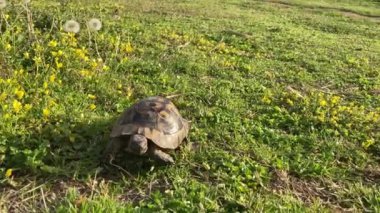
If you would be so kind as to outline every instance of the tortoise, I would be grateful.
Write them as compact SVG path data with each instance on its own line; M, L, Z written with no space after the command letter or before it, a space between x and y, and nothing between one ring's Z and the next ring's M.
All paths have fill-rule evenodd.
M123 150L133 154L150 157L159 162L167 164L173 164L174 162L173 158L166 151L177 149L181 144L183 140L187 138L189 130L189 121L183 118L180 114L176 106L167 98L159 96L154 96L143 99L124 111L114 125L110 135L111 140L105 151L106 159L113 158L119 151Z

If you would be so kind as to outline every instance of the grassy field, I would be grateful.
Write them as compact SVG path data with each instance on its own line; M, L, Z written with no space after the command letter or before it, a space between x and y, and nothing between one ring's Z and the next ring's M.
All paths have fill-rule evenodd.
M380 212L380 2L372 0L315 0L266 1L228 0L196 0L64 1L31 1L26 7L13 0L0 10L0 212L110 212L171 211L176 212L313 211L357 211ZM102 152L108 142L110 130L115 120L125 108L142 98L158 94L167 95L180 94L173 100L184 117L193 122L188 140L197 146L193 151L183 148L173 154L177 163L172 166L159 166L149 159L122 155L113 162L119 166L100 164ZM68 19L76 19L81 25L81 31L76 34L65 33L61 27ZM103 26L99 32L87 31L86 22L91 18L100 18Z

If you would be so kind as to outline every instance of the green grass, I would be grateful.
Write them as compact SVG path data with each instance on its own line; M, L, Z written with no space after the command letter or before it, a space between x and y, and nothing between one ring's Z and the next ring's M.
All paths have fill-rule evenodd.
M82 1L63 6L57 1L32 1L29 6L34 24L34 33L29 34L25 9L19 5L8 5L1 13L0 64L0 211L97 212L107 210L111 212L159 211L166 210L178 212L288 211L329 212L339 210L380 211L380 155L380 30L378 22L380 3L376 1L289 1L285 4L262 1L229 0L163 1ZM172 166L158 166L148 159L123 155L115 161L121 168L100 164L101 154L109 140L109 133L114 121L124 109L142 98L158 94L181 94L173 100L184 117L192 121L189 139L199 147L195 150L182 149L174 153L176 164ZM81 23L81 32L75 36L60 30L67 19L75 19ZM99 32L88 34L84 23L92 17L102 19L103 27Z
M301 0L294 0L286 1L278 0L274 0L271 2L299 6L308 9L325 9L329 11L333 10L337 10L343 12L349 12L364 16L380 18L380 13L379 2L375 0L362 1L348 0L334 0L336 1L330 0L326 1L322 0L307 1Z

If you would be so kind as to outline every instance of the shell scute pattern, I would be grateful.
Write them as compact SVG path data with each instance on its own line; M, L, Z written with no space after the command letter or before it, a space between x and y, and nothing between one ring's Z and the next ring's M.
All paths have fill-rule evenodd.
M124 135L140 134L146 137L161 148L172 149L178 147L183 139L187 136L189 129L189 124L187 120L183 119L175 105L168 99L157 96L155 97L150 97L142 100L132 106L124 112L117 123L114 127L110 137L118 137Z

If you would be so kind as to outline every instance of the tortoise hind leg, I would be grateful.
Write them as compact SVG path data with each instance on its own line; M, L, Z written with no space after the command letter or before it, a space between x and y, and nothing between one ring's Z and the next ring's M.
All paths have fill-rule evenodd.
M151 157L156 160L160 161L161 163L170 164L174 164L174 161L172 157L168 154L159 149L157 146L153 145L150 148L149 146L148 155Z

